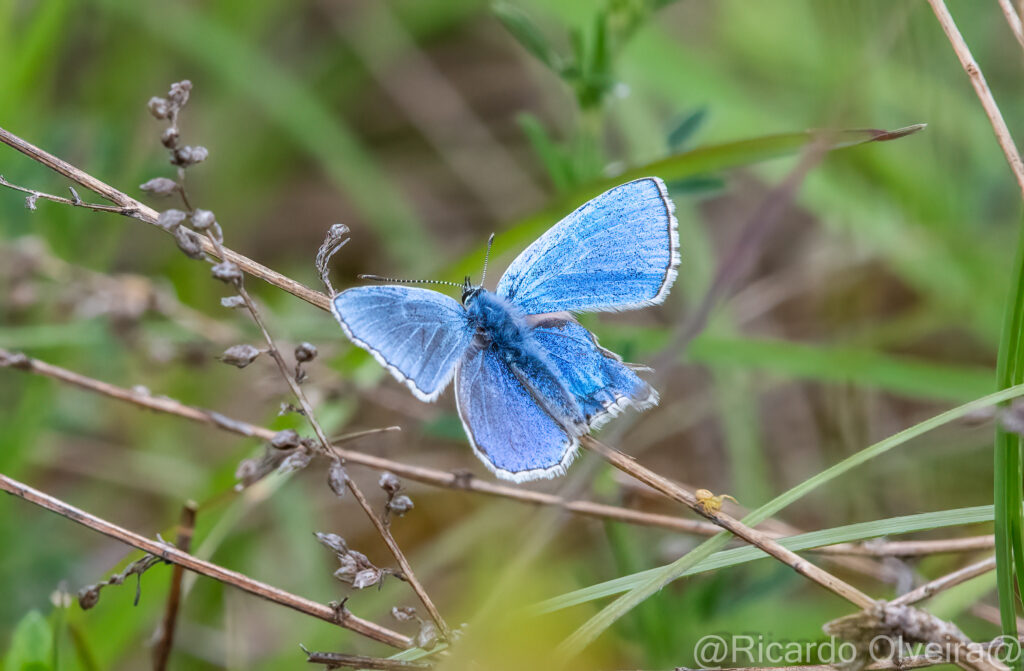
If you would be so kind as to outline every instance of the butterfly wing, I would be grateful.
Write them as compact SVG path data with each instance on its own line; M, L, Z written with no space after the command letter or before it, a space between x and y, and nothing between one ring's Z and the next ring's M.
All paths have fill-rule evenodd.
M472 341L473 332L468 323L465 311L454 299L437 292L420 288L396 286L369 286L352 288L337 294L332 301L332 311L348 337L357 345L368 351L418 398L428 402L436 399L451 380L458 362Z
M574 320L548 320L540 323L533 329L533 336L557 370L569 391L575 396L589 427L597 428L629 406L643 410L657 403L657 392L623 363L617 355L600 347L592 334Z
M460 363L456 377L456 396L459 415L476 454L498 477L519 482L562 475L577 452L578 440L572 437L540 406L495 347L480 348L472 347Z
M546 232L515 259L498 283L497 293L529 315L562 311L612 311L633 309L662 302L674 281L680 260L678 233L673 204L662 181L654 176L619 185L586 203Z

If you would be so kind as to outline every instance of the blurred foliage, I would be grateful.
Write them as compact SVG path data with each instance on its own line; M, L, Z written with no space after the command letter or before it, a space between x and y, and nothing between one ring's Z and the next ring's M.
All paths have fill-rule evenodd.
M182 127L186 142L207 145L212 157L189 173L194 199L217 213L230 247L314 287L312 259L327 227L340 220L353 228L352 242L337 256L335 286L346 287L362 272L456 280L479 273L487 234L496 230L496 270L570 209L611 185L651 170L670 181L681 229L683 264L673 296L659 309L584 319L606 345L633 361L650 362L706 290L719 260L808 141L807 129L897 128L927 122L927 130L898 141L829 152L758 256L757 265L672 369L658 409L608 426L624 449L671 478L733 495L752 509L872 443L950 407L996 389L995 361L1019 218L1019 195L970 87L926 4L865 0L698 1L374 0L306 5L269 0L162 3L119 0L0 0L0 125L138 197L140 183L169 171L145 100L185 77L196 84ZM0 370L0 470L145 535L170 537L184 499L201 501L194 553L321 602L349 596L353 612L402 630L387 612L414 599L398 580L350 595L312 533L334 531L383 566L388 556L352 502L332 499L319 466L232 494L235 467L261 445L8 370ZM138 386L260 425L303 428L299 417L277 415L288 392L263 360L239 372L213 360L227 346L259 337L242 315L220 308L221 289L167 237L134 221L41 203L30 212L19 193L0 191L0 344L117 385ZM525 619L521 607L673 562L701 541L652 529L606 523L406 482L417 507L393 529L443 613L476 629L463 651L522 669L596 613L602 601ZM162 615L171 570L159 565L144 574L138 607L132 585L107 589L95 609L65 606L66 594L124 568L138 553L12 498L1 504L0 644L6 669L135 669L149 664L146 644ZM581 668L693 666L693 643L706 633L768 631L774 639L819 639L821 622L843 613L842 606L774 562L748 562L674 582L619 621L580 660ZM273 331L286 345L309 340L322 350L306 385L332 434L400 423L403 433L356 443L353 448L489 478L467 448L450 400L419 405L364 353L349 346L330 316L253 280ZM952 424L869 462L785 511L786 520L804 531L838 532L860 522L893 534L892 518L992 504L991 427ZM381 655L389 652L328 625L190 576L171 668L277 669L303 663L298 647ZM1024 112L1019 49L995 6L948 2L1012 127ZM676 513L672 506L639 501L587 455L564 480L529 486ZM989 638L998 630L966 610L995 586L979 579L935 604L969 634ZM0 148L0 173L13 182L63 195L67 183L11 150ZM920 537L984 532L987 516L944 531L911 530ZM953 560L939 556L911 566L925 577L953 567ZM375 473L351 470L381 507ZM506 216L497 215L488 194L500 194Z

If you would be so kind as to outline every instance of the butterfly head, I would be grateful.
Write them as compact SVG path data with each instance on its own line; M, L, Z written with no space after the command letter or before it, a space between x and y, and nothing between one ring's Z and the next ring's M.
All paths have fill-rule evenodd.
M483 285L473 285L469 276L466 276L463 285L463 291L461 301L464 306L467 306L483 289Z

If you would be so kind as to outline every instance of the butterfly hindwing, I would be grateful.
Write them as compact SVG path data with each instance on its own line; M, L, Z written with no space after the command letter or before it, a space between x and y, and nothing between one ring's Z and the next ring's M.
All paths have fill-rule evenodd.
M425 401L434 401L451 380L458 362L472 341L473 333L462 306L452 298L431 290L400 286L369 286L352 288L337 294L332 301L332 311L347 335L354 343L368 351L418 398Z
M529 314L569 311L612 311L633 309L662 302L674 281L679 263L679 241L674 206L661 179L650 177L627 183L612 189L586 203L546 232L515 259L498 283L497 293Z
M520 380L520 376L495 347L471 348L459 364L455 385L458 412L474 450L487 466L500 477L518 482L561 475L577 453L578 441L566 433L565 429L542 408Z
M627 405L643 410L657 403L658 397L653 388L640 378L615 355L599 346L591 332L573 320L556 319L539 322L533 331L533 336L555 367L568 390L575 396L589 427L596 428L619 413Z

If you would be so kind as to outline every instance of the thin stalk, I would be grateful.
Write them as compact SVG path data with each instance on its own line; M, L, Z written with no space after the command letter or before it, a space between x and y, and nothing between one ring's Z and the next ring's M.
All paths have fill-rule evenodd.
M1022 501L1024 497L1022 482L1021 440L1018 434L1007 431L997 422L995 435L994 464L995 525L997 569L997 587L1004 635L1016 637L1016 596L1014 592L1014 572L1019 589L1024 592L1024 546L1022 542ZM1022 227L1015 257L1012 283L1006 304L1003 329L997 359L997 381L999 388L1007 388L1024 379L1024 276L1024 227Z

